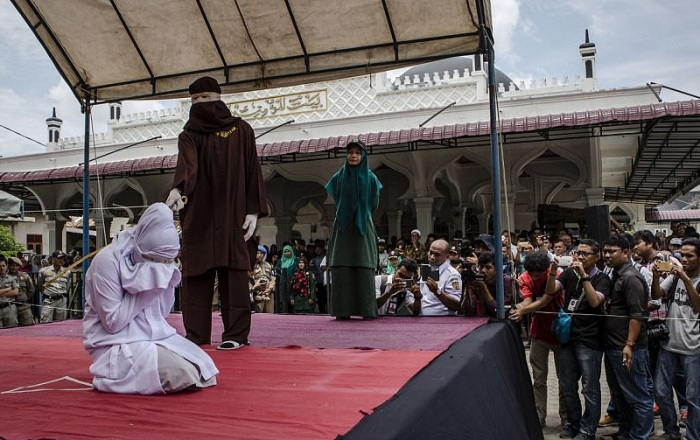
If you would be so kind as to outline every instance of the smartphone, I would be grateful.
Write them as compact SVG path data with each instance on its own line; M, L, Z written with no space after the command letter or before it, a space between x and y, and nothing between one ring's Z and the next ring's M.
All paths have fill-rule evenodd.
M421 279L426 282L428 278L432 278L433 280L438 281L439 279L439 270L432 270L431 266L427 264L421 264Z
M571 266L573 263L573 257L569 256L560 256L562 257L558 257L558 266L563 268Z

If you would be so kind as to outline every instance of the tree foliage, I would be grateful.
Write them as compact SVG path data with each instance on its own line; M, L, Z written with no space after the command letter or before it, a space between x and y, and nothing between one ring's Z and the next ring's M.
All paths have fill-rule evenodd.
M10 228L5 226L0 226L0 254L2 254L6 257L17 256L17 253L25 250L22 244L18 243L12 233Z

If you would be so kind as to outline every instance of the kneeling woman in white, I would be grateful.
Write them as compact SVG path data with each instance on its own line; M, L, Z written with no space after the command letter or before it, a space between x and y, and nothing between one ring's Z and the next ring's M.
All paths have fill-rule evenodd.
M164 203L157 203L148 208L136 226L117 235L112 243L101 251L94 259L86 275L86 298L83 332L84 345L93 360L90 369L95 389L105 392L137 394L161 394L207 387L215 385L218 371L210 357L199 347L178 334L166 321L174 302L174 288L180 283L181 275L174 262L180 247L177 232L173 223L172 212Z

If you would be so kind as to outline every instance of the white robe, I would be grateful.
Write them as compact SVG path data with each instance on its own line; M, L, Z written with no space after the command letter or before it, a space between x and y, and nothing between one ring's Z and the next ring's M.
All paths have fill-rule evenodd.
M205 381L218 374L218 370L209 356L198 346L176 333L175 329L167 323L165 317L169 314L174 302L174 285L169 285L165 288L146 290L133 294L126 291L121 287L119 258L130 258L122 255L115 243L100 251L91 264L86 277L86 299L83 332L84 345L92 360L90 371L94 376L93 385L98 391L133 394L164 394L158 372L158 358L156 345L160 345L176 353L196 365Z

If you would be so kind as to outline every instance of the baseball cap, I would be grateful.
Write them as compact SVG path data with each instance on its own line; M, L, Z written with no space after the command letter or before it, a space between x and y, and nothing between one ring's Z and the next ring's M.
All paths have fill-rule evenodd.
M669 243L672 245L682 245L682 240L679 238L672 238Z

